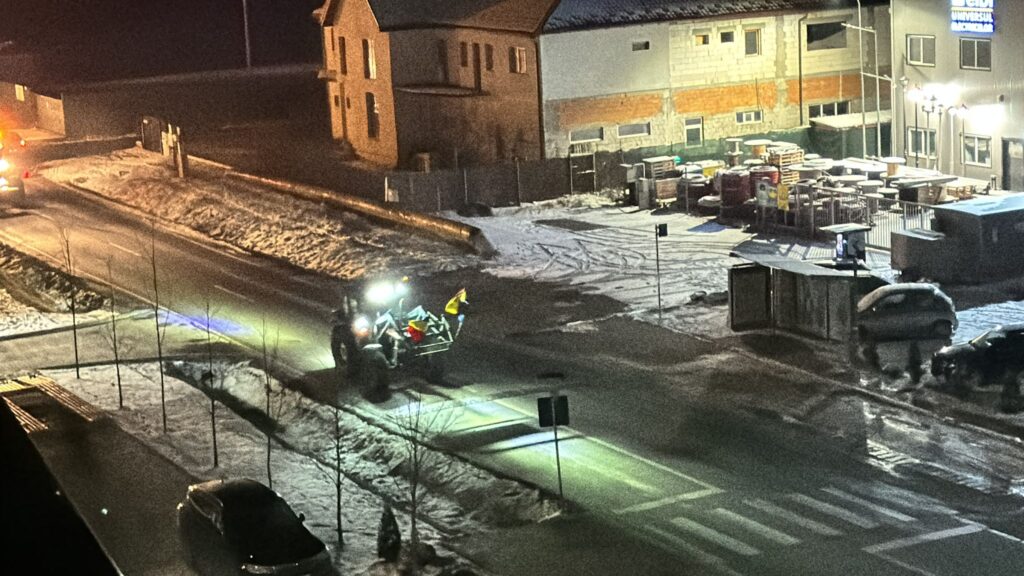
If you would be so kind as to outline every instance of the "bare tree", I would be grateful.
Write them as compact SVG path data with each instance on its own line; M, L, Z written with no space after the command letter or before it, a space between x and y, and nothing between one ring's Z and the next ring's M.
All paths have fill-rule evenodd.
M119 409L123 409L123 396L122 381L120 367L119 344L117 333L117 318L115 308L115 290L113 282L112 265L112 258L107 258L108 285L110 294L109 304L111 333L110 340L113 350L116 379L118 394L118 401Z
M70 238L65 228L58 225L58 232L62 259L65 271L69 278L70 290L70 295L66 297L72 317L72 328L75 363L76 378L80 378L80 370L79 351L77 331L77 321L76 304L78 293L77 284L75 281L75 272L74 261L72 256Z
M217 439L216 414L216 392L222 388L225 375L222 369L218 375L214 367L213 359L212 318L213 314L209 297L207 297L205 303L205 322L207 361L207 369L202 375L200 384L204 387L210 402L209 412L210 417L214 469L219 466L219 455Z
M430 459L437 453L430 448L438 437L449 431L457 419L457 415L453 405L446 401L429 406L424 406L421 394L409 390L410 400L401 412L392 417L392 421L399 427L404 441L403 445L406 458L404 470L408 485L406 489L408 493L410 522L410 544L413 557L412 567L414 571L418 569L419 539L417 520L420 498L423 492L422 479L423 472L430 464Z
M275 424L277 415L272 409L272 398L274 393L272 386L272 373L276 365L279 340L279 331L275 331L274 343L268 343L268 333L265 315L262 321L261 337L264 380L264 386L266 405L267 427L266 434L266 469L269 488L273 486L271 459L272 439L271 435Z
M161 399L161 406L162 428L163 433L167 434L167 419L165 385L165 376L163 352L164 340L166 333L166 317L161 323L161 285L159 279L158 260L156 250L156 222L152 219L151 226L150 242L146 250L148 262L148 274L151 281L150 286L151 305L154 313L154 318Z

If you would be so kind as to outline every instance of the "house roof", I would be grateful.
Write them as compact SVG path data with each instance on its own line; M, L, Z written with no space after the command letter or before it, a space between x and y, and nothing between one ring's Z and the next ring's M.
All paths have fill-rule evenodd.
M539 32L544 22L557 0L367 0L382 31L424 28L449 27L463 27L533 34ZM326 0L325 5L313 13L323 23L332 19L335 12L344 0Z
M819 10L856 7L856 0L561 0L544 27L544 32L557 32L579 29L607 27L675 20L700 19L769 12ZM861 4L868 5L886 4L887 0L864 0Z

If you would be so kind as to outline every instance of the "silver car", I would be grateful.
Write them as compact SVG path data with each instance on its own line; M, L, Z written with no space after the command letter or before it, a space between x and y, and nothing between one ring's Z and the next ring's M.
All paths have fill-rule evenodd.
M926 338L949 339L958 325L953 301L935 285L924 283L906 283L884 286L873 291L862 298L857 305L857 321L858 333L862 341L909 340Z

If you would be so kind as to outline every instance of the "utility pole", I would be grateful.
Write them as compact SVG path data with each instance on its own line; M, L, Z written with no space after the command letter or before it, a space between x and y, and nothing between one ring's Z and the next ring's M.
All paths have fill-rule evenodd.
M252 68L249 18L248 7L248 0L242 0L243 12L244 38L245 44L246 68Z

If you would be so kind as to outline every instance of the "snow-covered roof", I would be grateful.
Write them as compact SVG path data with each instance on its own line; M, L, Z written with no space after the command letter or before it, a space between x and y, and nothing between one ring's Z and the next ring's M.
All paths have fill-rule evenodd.
M712 18L770 12L786 12L820 10L856 7L856 0L561 0L544 27L544 32L554 32L578 29L607 27L663 21ZM886 4L884 0L863 0L862 5Z
M446 27L462 27L534 34L539 31L557 0L367 0L381 30L388 31L407 29ZM343 0L328 0L314 14L322 23L331 20L333 14Z

